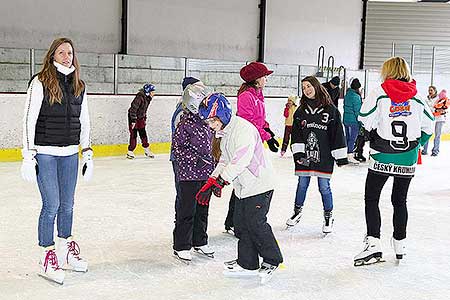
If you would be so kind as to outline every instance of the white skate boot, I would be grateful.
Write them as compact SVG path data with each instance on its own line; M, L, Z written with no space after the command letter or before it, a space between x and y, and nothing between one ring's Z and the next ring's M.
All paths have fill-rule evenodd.
M173 254L174 254L175 257L184 263L188 264L191 262L192 258L192 256L190 250L179 250L181 251L174 250Z
M354 257L354 266L358 266L374 264L376 263L383 262L382 257L382 253L380 240L381 239L370 236L366 236L366 237L364 241L364 250Z
M146 156L150 158L154 158L154 155L151 151L149 147L145 148L144 147L144 152Z
M392 237L391 242L391 244L394 249L396 255L396 259L399 260L403 259L403 257L406 253L405 241L405 239L400 240L396 240L396 239Z
M212 248L207 245L203 245L203 246L194 247L194 251L199 254L205 256L209 257L210 258L214 258L214 254L215 252Z
M59 242L56 250L59 264L62 269L66 269L71 270L78 272L87 272L88 268L88 262L85 260L79 257L80 249L77 243L73 239L73 237L68 237L67 239L59 238L58 239Z
M288 228L291 227L295 226L300 220L302 215L302 207L295 206L293 215L288 219L287 218L286 224Z
M359 165L360 162L354 158L354 157L353 153L349 153L347 156L348 160L350 165Z
M40 269L38 275L60 284L63 284L65 273L59 266L57 257L54 246L50 246L45 248L42 256L40 260L39 265Z
M328 234L332 232L333 228L334 219L332 215L332 211L324 211L324 221L323 225L322 230L324 234Z
M134 159L135 157L134 152L132 151L128 151L126 157L129 159Z
M223 275L227 277L243 277L254 276L258 276L258 270L251 270L245 269L238 264L236 259L231 261L227 262L224 263L224 268Z
M275 266L265 262L263 262L258 272L258 274L261 280L261 284L265 284L270 281L272 277L274 272L278 269L278 266Z

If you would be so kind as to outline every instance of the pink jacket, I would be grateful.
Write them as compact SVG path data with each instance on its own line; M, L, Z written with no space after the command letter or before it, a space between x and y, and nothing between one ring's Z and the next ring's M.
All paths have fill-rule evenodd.
M269 127L269 124L265 120L266 115L265 112L264 96L263 95L262 90L256 90L253 88L249 88L238 96L237 105L237 115L245 119L253 124L257 129L263 142L270 139L271 135L263 129Z

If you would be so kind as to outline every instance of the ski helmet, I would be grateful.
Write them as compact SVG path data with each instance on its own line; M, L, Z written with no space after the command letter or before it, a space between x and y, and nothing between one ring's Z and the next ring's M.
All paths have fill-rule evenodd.
M214 117L218 117L225 126L230 122L231 117L232 113L232 109L231 105L229 101L223 94L219 93L214 93L207 98L203 100L200 106L199 110L199 114L201 118L205 120Z
M189 111L194 114L198 114L198 112L199 106L203 99L207 97L208 95L212 93L212 89L208 87L193 84L189 84L185 89L183 92L181 104L182 104L183 109Z
M155 86L149 83L148 83L143 86L143 91L147 97L148 96L150 95L150 92L155 91Z

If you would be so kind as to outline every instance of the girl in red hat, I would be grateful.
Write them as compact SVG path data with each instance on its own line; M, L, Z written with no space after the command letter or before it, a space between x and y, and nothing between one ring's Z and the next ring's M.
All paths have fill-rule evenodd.
M274 133L270 130L268 122L266 120L264 97L263 90L267 82L267 76L273 73L273 71L268 69L263 63L257 62L252 62L240 69L240 75L244 82L238 91L237 100L237 115L245 119L254 125L258 131L263 142L266 141L271 151L278 152L279 143L274 137ZM233 192L230 199L228 213L225 222L225 230L228 231L234 229L234 223L233 218L235 201L236 197L234 191ZM235 236L239 237L239 232L234 232Z

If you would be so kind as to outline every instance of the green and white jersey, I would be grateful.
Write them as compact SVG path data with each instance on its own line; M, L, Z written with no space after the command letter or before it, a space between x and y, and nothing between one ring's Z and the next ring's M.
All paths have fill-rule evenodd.
M419 149L429 138L433 131L433 116L428 105L416 95L407 100L391 99L380 85L365 99L361 108L358 120L362 123L365 129L370 132L370 148L369 169L376 172L397 176L405 176L410 177L414 175ZM397 90L389 94L399 95L401 99L401 93ZM413 83L406 83L398 82L399 85Z

